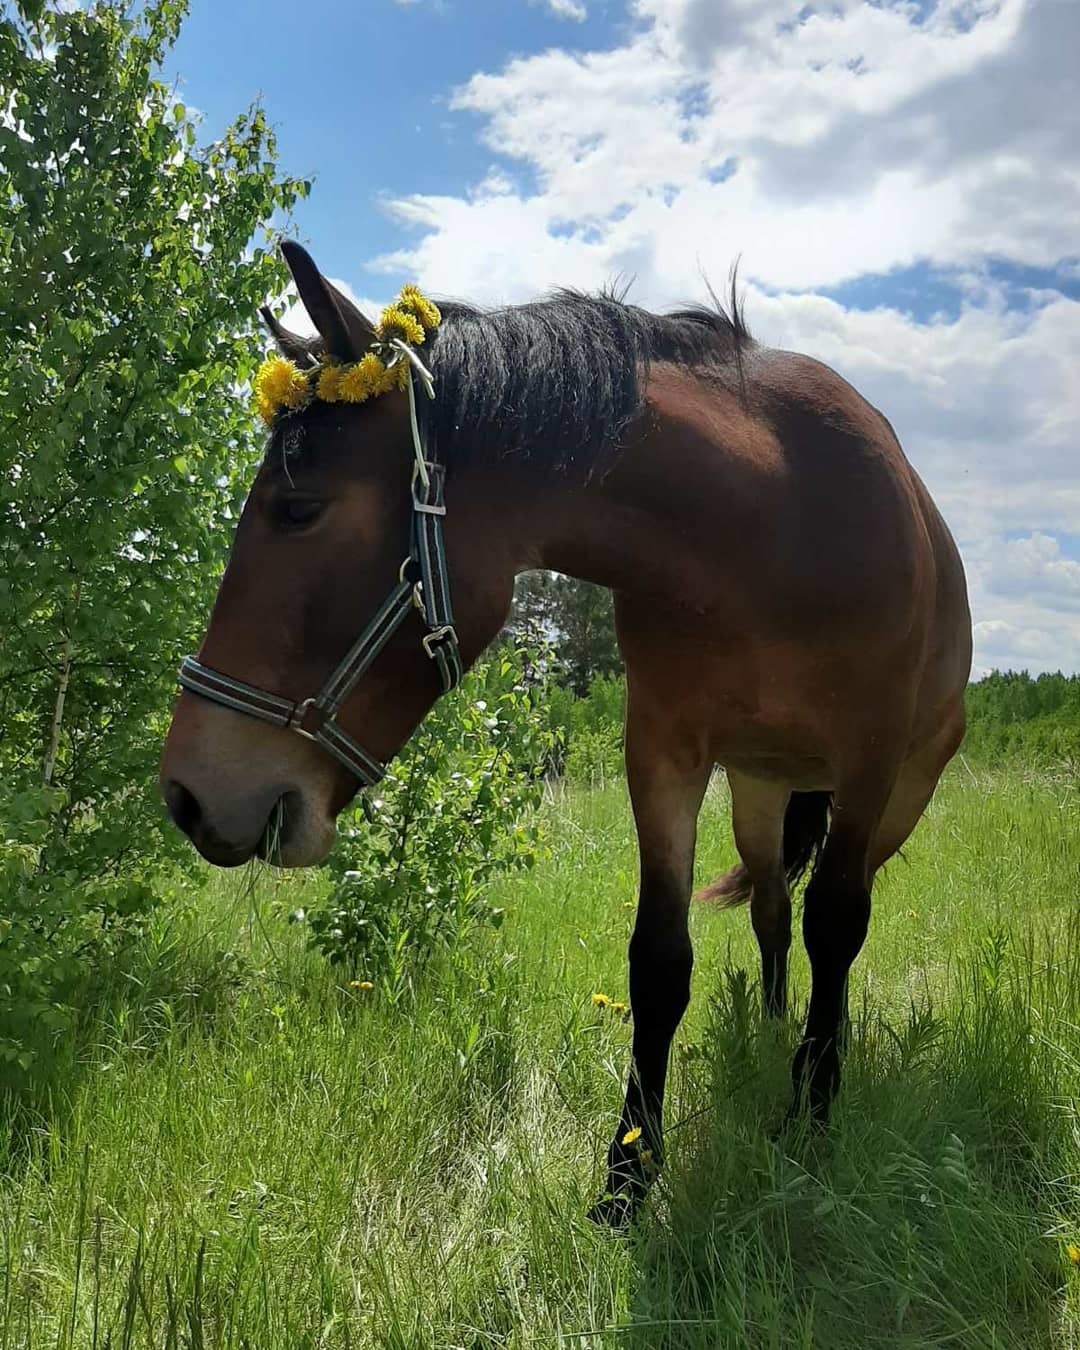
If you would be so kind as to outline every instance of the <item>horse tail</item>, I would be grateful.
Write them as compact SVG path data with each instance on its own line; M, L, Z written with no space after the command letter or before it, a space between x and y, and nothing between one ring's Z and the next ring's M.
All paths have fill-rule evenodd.
M796 791L791 794L785 813L783 825L783 863L789 886L793 888L815 861L828 833L832 799L831 791ZM694 894L693 901L711 903L720 908L731 908L748 901L752 892L752 884L746 866L739 862Z

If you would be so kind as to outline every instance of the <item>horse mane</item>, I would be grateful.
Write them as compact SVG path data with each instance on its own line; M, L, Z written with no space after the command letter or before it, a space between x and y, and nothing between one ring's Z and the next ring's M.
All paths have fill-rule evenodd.
M728 307L709 290L714 304L691 306L660 316L626 302L625 291L610 289L594 295L563 288L536 302L490 310L440 300L443 321L422 354L430 364L436 387L435 400L419 399L419 410L428 445L448 464L480 456L518 456L556 470L578 469L588 475L602 468L641 409L650 362L669 362L742 384L742 355L753 343L744 320L733 273Z

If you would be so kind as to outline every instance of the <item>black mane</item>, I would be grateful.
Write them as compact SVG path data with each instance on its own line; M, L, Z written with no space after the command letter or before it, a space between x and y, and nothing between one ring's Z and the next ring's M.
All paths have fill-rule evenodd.
M741 385L741 356L752 343L732 281L731 307L688 307L660 317L628 303L618 294L589 295L564 289L541 301L487 312L457 303L440 303L444 320L422 353L435 379L436 399L418 398L419 410L428 444L447 463L478 455L516 455L544 462L555 470L578 466L588 473L599 467L642 406L643 387L650 362L672 362L734 378Z

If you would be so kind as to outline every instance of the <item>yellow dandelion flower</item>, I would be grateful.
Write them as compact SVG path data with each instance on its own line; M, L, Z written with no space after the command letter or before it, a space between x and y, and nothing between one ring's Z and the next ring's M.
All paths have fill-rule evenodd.
M593 993L592 998L593 1004L598 1007L606 1007L610 1005L611 1001L608 995L601 993Z
M623 1145L631 1145L637 1142L640 1138L642 1134L642 1127L633 1127L624 1134L621 1141Z
M340 399L340 388L342 379L345 373L344 368L338 365L325 365L319 375L316 388L317 397L323 401L332 403Z
M398 306L412 314L421 323L425 330L431 331L441 323L441 314L437 306L431 301L414 284L407 284L402 288L398 302Z
M382 371L378 376L373 387L373 393L379 395L397 390L402 390L406 388L409 370L409 364L406 358L399 357L384 367Z
M614 1002L610 1005L613 1013L620 1014L625 1014L628 1010L628 1005L624 1002Z
M267 358L256 374L254 384L257 408L264 421L269 425L283 408L295 409L302 406L308 395L309 387L307 378L294 363L280 356Z
M399 305L389 305L383 310L379 325L379 336L386 341L397 338L414 345L421 345L425 339L425 330L423 324Z
M371 388L370 379L360 372L357 366L353 366L343 371L336 390L339 400L350 403L361 403L371 396Z
M1069 1243L1066 1250L1069 1261L1075 1266L1080 1266L1080 1247L1075 1243Z
M385 365L374 353L368 352L360 361L344 369L337 385L338 398L342 401L352 403L362 403L372 396L384 391L384 382L387 374Z

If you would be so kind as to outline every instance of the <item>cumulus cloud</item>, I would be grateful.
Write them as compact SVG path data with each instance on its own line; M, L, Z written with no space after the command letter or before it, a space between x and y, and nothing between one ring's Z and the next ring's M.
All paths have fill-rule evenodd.
M582 22L587 18L587 11L584 4L577 0L541 0L556 17Z
M960 267L997 255L1045 267L1075 253L1080 187L1075 146L1080 142L1080 100L1075 99L1071 55L1080 41L1080 10L1069 0L943 0L920 23L913 3L801 5L790 0L638 0L636 33L620 48L583 54L554 50L512 61L500 72L475 75L455 96L454 106L485 117L484 137L492 151L525 164L541 191L519 195L516 203L533 236L550 234L562 247L536 255L517 249L521 287L558 281L549 269L563 260L622 270L655 243L654 273L642 277L663 292L693 284L698 260L715 272L741 250L746 275L773 287L814 287L927 259ZM505 195L480 192L443 224L448 199L417 196L402 204L406 218L432 226L428 255L441 261L467 228L478 241L470 255L505 254L517 242L497 232L508 207Z
M949 519L965 556L975 609L978 665L1080 666L1077 541L1080 513L1080 302L1069 297L1080 269L1080 99L1075 98L1075 52L1080 49L1080 5L1071 0L659 0L633 0L630 25L616 46L586 53L550 49L476 75L455 93L452 106L479 118L493 171L469 191L453 196L412 195L390 205L413 239L377 265L408 270L434 291L486 301L520 300L556 284L594 287L614 275L636 276L635 299L658 307L702 295L702 272L721 279L740 253L752 326L764 341L808 351L835 366L887 414ZM954 297L947 314L928 318L928 307L860 309L820 293L863 278L905 274L938 280ZM1039 289L1003 284L1003 270L1039 269Z
M1080 563L1063 555L1059 540L1039 530L1026 537L1009 540L996 564L993 578L999 593L1037 602L1041 596L1061 601L1063 605L1080 611Z

